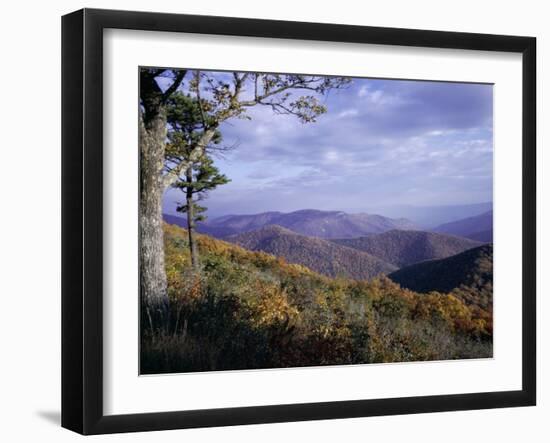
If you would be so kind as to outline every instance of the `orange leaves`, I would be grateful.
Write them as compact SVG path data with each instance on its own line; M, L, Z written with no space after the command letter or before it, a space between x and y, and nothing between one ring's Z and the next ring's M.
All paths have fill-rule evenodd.
M249 251L235 245L203 235L197 236L202 266L200 274L191 270L186 231L178 227L165 225L165 251L170 300L178 309L176 331L187 334L185 339L188 355L174 347L175 358L183 368L233 368L312 366L323 364L348 364L488 357L492 354L492 311L483 304L473 304L468 301L477 295L459 287L451 294L437 293L421 294L402 288L385 276L366 281L324 277L301 265L294 265L267 253Z
M263 326L286 322L287 323L296 318L299 313L296 307L292 306L289 301L286 292L273 284L258 280L253 284L252 291L255 295L255 299L251 304L253 315L253 322L255 326Z
M492 335L492 314L475 306L469 307L463 301L450 294L441 294L433 291L432 293L418 296L413 311L413 318L424 319L428 319L439 318L445 321L451 330L471 334L479 334Z

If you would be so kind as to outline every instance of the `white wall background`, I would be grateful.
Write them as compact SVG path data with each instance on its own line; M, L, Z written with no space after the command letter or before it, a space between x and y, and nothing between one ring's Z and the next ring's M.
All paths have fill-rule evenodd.
M8 442L31 441L69 442L85 438L59 427L60 397L60 15L82 7L127 9L324 22L537 36L538 40L539 252L539 386L537 407L358 419L120 435L93 437L94 441L162 442L166 441L237 442L323 441L369 439L373 441L472 442L483 441L514 442L518 441L545 442L550 439L550 384L547 380L550 369L550 325L544 321L549 304L544 295L550 288L550 278L545 270L550 260L550 236L541 229L550 219L550 203L549 179L542 177L543 169L550 175L549 157L542 152L547 123L550 119L550 95L542 80L550 75L550 31L544 2L534 0L512 1L472 1L448 2L425 0L366 3L353 0L320 3L291 0L271 2L236 0L211 0L207 2L180 2L135 0L35 2L20 0L5 3L2 8L0 90L0 200L2 210L0 220L0 360L0 439Z

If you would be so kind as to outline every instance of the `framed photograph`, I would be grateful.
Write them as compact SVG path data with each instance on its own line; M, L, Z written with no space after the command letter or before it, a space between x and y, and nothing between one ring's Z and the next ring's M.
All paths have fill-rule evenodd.
M523 406L536 404L536 186L535 182L536 40L531 37L506 36L218 17L84 9L62 17L62 198L62 426L83 434L93 434Z

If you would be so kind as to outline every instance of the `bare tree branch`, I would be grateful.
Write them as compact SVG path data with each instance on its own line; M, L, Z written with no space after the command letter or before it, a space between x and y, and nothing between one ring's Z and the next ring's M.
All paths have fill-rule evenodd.
M165 91L163 94L163 102L167 102L165 101L177 90L184 78L187 72L187 70L178 70L173 82Z
M274 90L267 92L260 96L256 95L254 100L243 101L239 103L242 106L253 106L260 103L265 99L281 93L287 90L293 89L317 91L318 88L313 87L307 85L315 82L312 80L306 83L298 81L293 82ZM314 81L319 81L318 79Z
M171 155L166 158L168 164L163 180L165 187L173 185L179 177L192 163L197 161L209 150L217 149L209 145L216 131L220 124L234 117L246 119L245 108L260 105L271 107L276 114L283 114L294 115L304 122L314 122L317 116L326 112L326 108L312 95L308 96L303 96L289 103L290 90L309 91L322 95L332 88L338 88L345 84L347 80L343 78L329 79L321 76L279 75L268 75L232 72L232 88L227 81L219 80L195 70L194 83L191 88L195 93L204 131L198 142L189 141L189 149L181 155ZM253 99L239 100L239 96L243 93L246 82L252 75ZM201 94L201 80L204 76L207 86L206 91L210 92L212 97L205 100ZM260 81L263 81L263 92L259 93ZM217 150L223 153L223 147Z
M206 131L208 124L207 126L207 121L204 109L200 92L200 71L196 71L196 93L197 99L202 121L203 127Z

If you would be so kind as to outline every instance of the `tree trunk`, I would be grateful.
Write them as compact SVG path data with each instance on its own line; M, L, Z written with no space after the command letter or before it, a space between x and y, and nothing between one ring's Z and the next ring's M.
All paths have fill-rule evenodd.
M195 239L195 218L193 196L192 187L188 186L186 193L187 217L188 236L190 253L192 266L194 270L199 270L199 263L197 247ZM192 183L193 178L192 171L192 166L188 166L186 173L186 178L188 183Z
M152 332L168 328L169 306L164 254L164 242L162 212L162 202L164 190L171 184L166 182L163 175L165 156L165 146L167 134L167 118L165 106L167 98L180 86L186 74L186 70L175 71L173 82L166 90L162 91L155 79L168 70L164 69L141 68L140 73L140 105L139 128L140 170L139 240L140 272L140 290L141 304L144 309L142 318L148 322Z
M145 123L142 116L140 116L140 132L139 136L140 154L140 205L139 209L140 271L140 287L142 302L145 306L151 327L155 330L166 326L168 311L167 281L165 268L162 217L162 200L164 189L162 172L164 164L166 129L166 116L164 111L161 107L158 113Z

